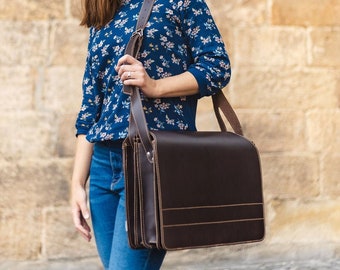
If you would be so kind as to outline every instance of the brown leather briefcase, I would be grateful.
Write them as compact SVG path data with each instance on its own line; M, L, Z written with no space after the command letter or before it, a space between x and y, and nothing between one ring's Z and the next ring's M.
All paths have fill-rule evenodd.
M150 132L147 127L141 101L139 90L127 86L124 91L131 96L131 107L129 133L123 144L124 169L126 185L126 201L127 221L129 242L132 248L156 248L170 250L205 247L261 241L264 237L264 217L260 160L258 152L254 144L242 136L242 130L236 115L221 91L213 97L215 113L222 132L156 131ZM130 42L126 52L136 57L142 38L142 29L145 23L139 21L137 29ZM223 112L235 132L227 132L219 110ZM148 5L152 5L152 1L145 0L142 10L146 14ZM144 21L149 17L144 15Z
M145 247L150 248L155 247L168 250L214 246L250 242L262 240L264 236L264 221L261 176L258 153L254 145L243 137L230 132L170 132L160 131L151 133L153 150L153 159L152 164L147 158L141 142L136 138L131 146L129 139L124 142L124 156L126 180L126 193L128 230L130 245L135 248Z

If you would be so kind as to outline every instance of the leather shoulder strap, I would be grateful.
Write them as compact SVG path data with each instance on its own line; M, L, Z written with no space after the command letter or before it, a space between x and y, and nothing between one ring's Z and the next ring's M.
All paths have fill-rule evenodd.
M146 26L150 16L153 8L154 0L144 0L140 12L136 27L136 32L142 31L144 30Z
M236 133L243 136L243 131L239 120L235 112L225 96L221 90L216 94L212 96L212 98L214 109L215 115L218 121L221 131L227 131L225 124L222 118L219 110L221 110L226 118L230 124L230 125L234 131Z
M138 134L141 143L143 147L149 162L153 163L153 150L152 143L150 138L146 120L138 87L128 86L124 85L123 92L131 96L131 100L128 137L132 141ZM132 35L128 43L126 48L125 53L137 58L143 40L144 30L146 26L150 16L153 8L154 0L144 0L141 9L138 19L135 32Z
M135 32L132 35L129 41L125 50L125 54L129 54L135 58L137 58L140 48L142 44L143 38L144 33L143 33L153 9L154 0L144 0L141 8L136 26ZM123 92L126 94L131 95L134 88L130 87L126 87L124 86Z

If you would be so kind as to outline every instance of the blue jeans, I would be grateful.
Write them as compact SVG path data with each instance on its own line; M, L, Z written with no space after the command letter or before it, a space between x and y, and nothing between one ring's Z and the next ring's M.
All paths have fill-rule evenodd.
M122 167L122 157L121 142L105 145L102 143L95 143L90 172L90 190L89 195L92 223L98 252L105 269L112 270L153 270L160 269L162 263L165 255L165 251L153 249L142 249L134 250L129 247L127 235L125 205L125 196L124 179Z

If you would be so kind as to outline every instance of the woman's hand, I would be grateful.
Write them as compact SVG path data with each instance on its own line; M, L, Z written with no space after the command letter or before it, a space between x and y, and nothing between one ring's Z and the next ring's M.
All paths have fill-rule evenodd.
M91 231L90 226L89 226L87 221L90 217L89 210L87 206L87 197L85 189L81 186L74 186L72 189L72 197L71 202L73 221L74 225L83 238L87 240L88 241L90 241L92 237L91 235Z
M154 98L160 97L158 86L156 80L150 78L146 71L141 62L129 55L126 55L119 59L118 63L115 69L118 73L118 74L124 85L131 85L140 88L147 97Z
M142 63L136 59L129 55L125 55L117 62L116 70L118 74L124 85L130 85L138 87L143 93L146 97L153 98L160 98L177 97L193 95L199 93L199 86L197 81L193 74L187 71L181 74L156 80L152 79L147 73Z

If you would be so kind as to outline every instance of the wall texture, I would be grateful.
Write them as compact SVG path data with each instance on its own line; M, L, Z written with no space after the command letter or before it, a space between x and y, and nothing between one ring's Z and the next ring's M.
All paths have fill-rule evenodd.
M232 81L226 92L241 120L247 137L254 140L261 153L266 210L267 236L263 243L214 249L206 251L199 250L171 253L167 258L167 264L204 260L269 260L277 258L297 259L320 258L340 258L340 18L340 0L207 0L230 52L233 70ZM74 123L81 99L81 83L87 43L87 31L79 26L79 0L0 0L0 139L0 261L13 260L45 260L87 258L97 256L93 244L89 245L79 237L73 228L68 201L74 149ZM209 99L200 101L198 123L199 129L217 129Z

